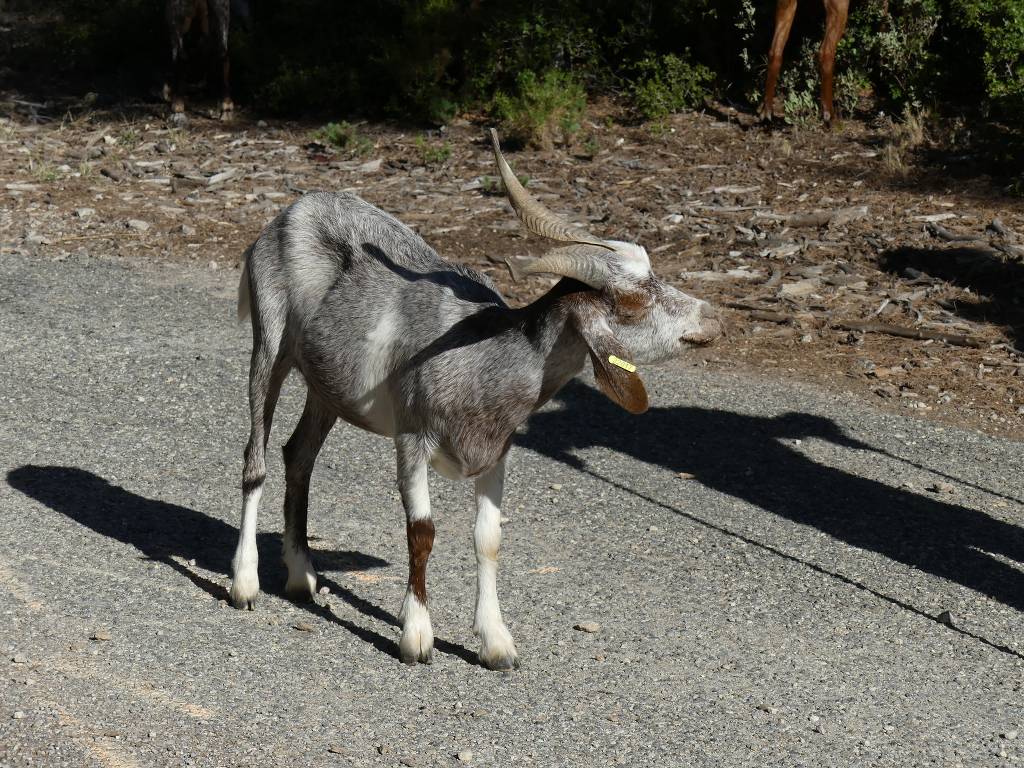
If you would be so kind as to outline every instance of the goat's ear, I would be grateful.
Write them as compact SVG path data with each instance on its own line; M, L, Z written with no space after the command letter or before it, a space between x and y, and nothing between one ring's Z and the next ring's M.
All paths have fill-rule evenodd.
M603 313L591 303L576 308L573 313L577 328L588 347L597 383L602 392L613 401L631 413L639 415L648 409L648 397L643 383L636 371L636 367L630 360L630 355L624 347L613 335Z

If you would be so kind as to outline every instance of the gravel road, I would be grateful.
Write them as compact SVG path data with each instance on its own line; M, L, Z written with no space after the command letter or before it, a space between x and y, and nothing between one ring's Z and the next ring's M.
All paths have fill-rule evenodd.
M471 626L474 588L471 486L432 477L437 537L429 578L437 646L434 665L409 668L398 662L396 617L405 578L405 538L390 443L352 428L334 430L314 474L310 526L324 593L308 608L283 600L279 534L283 471L274 451L261 522L261 577L267 593L255 612L237 612L224 603L237 522L249 330L232 321L238 272L76 257L59 262L4 254L0 272L0 766L194 766L482 765L835 766L1000 765L1024 758L1024 547L1024 464L1020 444L874 411L855 396L733 374L708 374L694 359L646 373L653 408L638 418L617 410L582 379L533 419L517 440L506 490L507 517L498 592L524 664L516 673L491 673L477 666ZM294 381L284 395L272 443L283 444L302 402Z

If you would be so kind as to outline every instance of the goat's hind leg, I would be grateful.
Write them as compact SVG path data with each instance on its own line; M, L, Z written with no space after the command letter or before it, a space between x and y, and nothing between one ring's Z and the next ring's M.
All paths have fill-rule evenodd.
M315 593L317 576L310 555L307 538L307 517L310 480L315 461L337 418L322 407L311 392L307 392L305 407L295 430L283 449L287 485L284 504L285 530L283 544L283 558L288 571L286 593L292 600L309 601Z
M265 451L281 386L291 366L290 361L279 354L281 330L258 319L257 313L253 311L254 345L250 369L249 394L251 418L251 428L249 440L245 450L242 483L243 504L239 539L232 562L233 578L229 593L233 605L237 608L253 608L259 593L258 560L256 537L258 510L266 475Z

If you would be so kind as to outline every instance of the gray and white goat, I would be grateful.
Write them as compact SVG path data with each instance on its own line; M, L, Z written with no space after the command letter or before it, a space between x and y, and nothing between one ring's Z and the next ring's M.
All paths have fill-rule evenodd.
M427 606L426 568L434 537L428 488L428 465L450 479L474 478L477 513L474 535L478 578L474 630L481 639L480 662L494 670L518 666L515 644L502 619L495 588L505 459L515 430L578 372L590 356L598 386L611 399L634 414L647 409L647 393L633 363L665 360L691 344L707 344L721 333L712 307L667 285L652 273L646 250L636 244L598 239L567 224L527 193L504 160L494 131L490 132L497 164L513 209L530 232L570 244L510 265L516 274L545 273L563 277L540 299L525 307L510 309L486 276L443 260L418 235L389 215L351 194L317 193L304 196L269 224L248 251L239 291L239 316L251 312L254 343L249 386L252 427L244 455L242 519L230 593L234 606L251 608L259 593L255 522L265 477L265 450L281 385L291 368L300 370L307 387L304 412L283 450L286 473L284 557L288 572L286 592L296 598L311 599L317 580L307 542L307 501L314 461L337 418L395 441L398 485L406 514L410 577L401 612L400 658L409 664L431 660L433 633Z

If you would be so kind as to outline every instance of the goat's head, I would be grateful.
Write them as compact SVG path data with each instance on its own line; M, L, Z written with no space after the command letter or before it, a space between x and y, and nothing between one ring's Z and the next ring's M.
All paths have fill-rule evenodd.
M539 258L508 263L515 279L525 274L546 273L572 278L590 286L594 291L574 298L571 311L573 321L589 348L598 384L610 398L632 412L641 412L647 408L647 395L632 363L650 363L668 359L689 346L709 343L721 335L722 329L717 314L709 304L679 291L657 277L653 272L645 248L636 244L600 239L574 227L546 208L523 188L501 154L496 133L492 128L491 139L499 171L512 207L523 224L535 234L571 244L553 250Z

